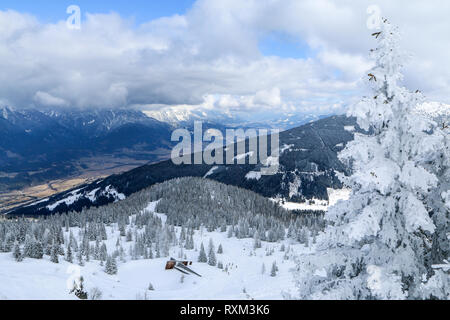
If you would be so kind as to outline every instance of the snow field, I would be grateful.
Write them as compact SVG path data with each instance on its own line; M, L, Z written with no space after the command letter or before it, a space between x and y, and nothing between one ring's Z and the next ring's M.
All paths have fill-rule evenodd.
M182 283L182 274L175 270L166 271L165 267L168 257L148 260L133 260L127 255L127 262L118 261L118 274L113 276L106 274L99 261L86 262L83 267L66 262L62 256L59 257L59 264L52 263L47 255L41 261L27 258L23 262L17 263L11 253L0 253L0 299L55 300L70 300L77 299L73 294L69 294L71 283L81 275L84 279L85 288L88 293L94 288L98 288L102 293L102 300L132 300L139 299L162 300L180 299L195 300L221 299L225 300L238 299L283 299L283 293L294 294L296 289L291 269L295 266L293 256L312 251L300 244L287 240L277 243L262 242L262 248L253 250L253 239L227 238L227 233L210 232L195 230L194 239L196 250L182 250L189 261L193 261L192 269L203 276L200 278L194 275L185 275ZM214 242L216 252L221 243L225 253L216 255L217 261L222 262L227 271L197 262L199 245L203 243L207 252L210 239ZM117 225L112 225L107 228L108 239L105 243L110 253L114 251L119 233ZM170 255L174 258L179 258L180 247L175 246L170 249ZM276 277L270 277L272 265L275 260L279 270ZM134 242L126 242L125 237L121 237L122 244L126 252ZM158 202L153 202L145 209L153 212ZM154 212L165 224L166 215ZM77 239L79 228L70 228ZM283 244L289 253L279 251ZM147 290L150 283L154 286L154 291ZM181 228L176 227L176 233L180 234ZM265 274L261 273L265 264ZM64 232L67 239L70 233ZM270 255L266 254L273 251Z

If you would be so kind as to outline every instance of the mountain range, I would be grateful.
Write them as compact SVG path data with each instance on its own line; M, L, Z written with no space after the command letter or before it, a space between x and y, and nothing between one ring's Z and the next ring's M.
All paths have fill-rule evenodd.
M97 177L125 171L138 166L168 159L172 147L171 134L175 128L186 128L192 131L194 121L202 121L204 129L213 128L224 132L228 128L278 128L282 130L290 126L296 126L318 118L305 115L287 114L276 117L253 119L236 114L203 110L191 110L183 108L171 108L153 112L144 112L128 109L113 110L99 109L88 110L68 109L55 109L41 110L0 107L0 133L2 137L0 141L0 191L16 190L58 179L83 176L87 178Z
M41 182L73 175L81 175L90 165L90 159L97 157L107 157L112 158L116 161L122 157L149 162L167 159L171 145L170 138L172 127L167 124L148 117L140 111L126 110L53 110L41 111L30 109L19 110L3 107L0 111L0 134L2 138L0 142L0 190L15 189Z
M98 206L123 199L149 186L175 178L192 176L206 178L252 190L264 196L299 202L309 199L328 199L328 188L338 188L342 186L336 176L336 172L348 173L348 169L339 160L337 155L353 137L355 132L362 132L357 125L355 119L342 116L332 116L281 132L280 137L280 167L276 175L266 176L260 174L261 165L176 165L170 160L150 163L122 173L112 175L38 201L32 201L12 210L10 214L20 215L49 214L73 210L78 211L85 207ZM130 140L139 141L139 130L144 133L140 137L149 138L145 134L154 134L155 139L139 151L154 148L163 145L166 149L166 158L168 158L170 144L166 138L175 127L192 128L193 121L204 119L209 121L204 128L215 127L221 129L231 125L229 119L220 124L214 123L219 118L208 118L208 114L187 114L183 117L160 117L158 121L138 111L94 111L81 114L77 112L60 112L14 111L4 107L0 112L0 130L4 137L0 145L0 154L3 172L5 167L20 164L22 160L27 165L36 165L44 158L43 164L54 156L69 159L74 156L69 152L81 150L74 148L62 153L61 145L77 146L75 136L84 136L87 141L77 143L87 145L91 144L93 152L119 150L123 147L122 154L130 154ZM450 106L439 103L426 103L415 109L418 114L431 118L444 126L448 126L450 115ZM37 155L42 152L42 145L56 149L48 153L47 157L29 156L27 152ZM20 138L29 133L33 139L29 139L27 144L22 143ZM241 154L235 158L247 158L249 154ZM139 150L139 144L135 144L134 150ZM6 178L0 175L0 182ZM121 153L116 151L115 157Z
M236 111L200 108L196 108L188 106L179 106L175 107L169 107L154 111L144 111L145 114L153 118L176 127L191 127L195 121L201 121L205 123L223 124L230 128L242 127L249 128L288 130L299 126L306 123L326 118L331 115L318 116L320 115L292 112L275 111L269 112L259 112L254 110L250 111Z
M303 201L307 199L328 199L327 188L342 188L335 172L347 173L347 168L337 159L337 153L343 149L347 143L353 139L355 131L360 131L356 124L355 119L342 116L334 116L285 131L280 134L280 167L276 174L269 176L260 175L261 165L253 165L249 164L241 165L236 164L224 165L175 165L171 160L145 165L121 174L113 175L33 203L12 210L9 214L16 215L42 215L72 211L80 211L84 208L103 205L109 203L122 200L134 193L155 184L179 177L202 177L251 190L264 196L281 198L291 201ZM249 156L243 153L235 158Z

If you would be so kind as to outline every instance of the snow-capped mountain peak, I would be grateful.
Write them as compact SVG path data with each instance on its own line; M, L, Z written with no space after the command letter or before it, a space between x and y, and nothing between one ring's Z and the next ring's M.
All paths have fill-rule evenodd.
M7 106L3 106L5 107L0 107L0 114L3 119L8 120L10 112L11 113L12 113L12 109L9 107Z
M450 120L450 105L438 102L427 102L420 105L416 108L416 112L419 114L429 117L439 122L445 122Z
M148 116L162 122L165 122L171 124L176 124L182 122L189 122L196 119L201 119L201 116L206 117L206 112L201 112L197 113L191 110L184 108L169 108L164 110L152 111L145 111L144 113Z

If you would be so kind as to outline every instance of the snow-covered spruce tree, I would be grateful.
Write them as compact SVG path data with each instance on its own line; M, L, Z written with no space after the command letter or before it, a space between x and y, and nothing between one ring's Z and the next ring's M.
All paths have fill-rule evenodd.
M43 251L43 247L41 243L42 242L36 241L33 244L31 253L30 258L38 259L42 259L43 257L44 252Z
M203 244L202 242L199 255L198 260L198 262L203 263L209 262L208 261L208 259L206 255L205 249Z
M360 127L368 131L369 135L357 134L340 155L340 159L352 167L353 175L349 177L341 177L344 183L353 190L349 201L339 202L325 214L330 226L317 239L317 254L299 258L296 274L300 298L315 299L390 299L423 298L420 288L423 280L430 268L425 259L425 252L431 248L431 236L436 231L428 209L424 204L426 197L437 184L436 176L425 169L423 164L435 161L442 143L442 135L436 135L436 122L415 115L412 111L422 99L420 92L412 93L400 85L402 78L401 70L404 57L398 48L399 36L398 30L385 20L379 32L372 34L378 40L378 47L371 52L377 63L369 74L369 80L374 92L373 96L365 99L349 109L349 115L356 116Z
M57 241L53 241L52 247L51 250L50 261L54 263L59 263L58 254L58 246L56 242Z
M21 252L20 246L19 246L18 242L15 242L13 250L13 256L16 261L19 262L23 261L23 256Z
M210 239L208 253L208 264L211 266L216 266L217 262L216 256L215 253L215 248L212 239Z
M450 107L448 111L442 110L441 114L437 114L429 115L429 117L436 121L440 125L436 129L436 134L442 135L443 142L439 150L439 156L435 161L425 164L425 168L436 175L438 179L438 186L427 196L426 201L428 207L432 208L432 218L437 230L433 235L432 240L432 249L430 250L428 259L434 264L442 264L443 260L450 257L450 242L448 236L450 232L450 143L450 129L445 127L445 123L450 123Z
M109 255L106 261L105 269L105 273L110 274L108 275L113 275L117 274L118 270L116 261L114 257L110 256Z
M68 246L66 255L65 260L70 263L73 263L73 258L72 251L70 246Z
M77 253L77 261L79 266L84 266L84 263L81 250Z
M271 277L275 277L277 276L278 268L276 264L276 262L274 262L272 266L272 267L270 275Z

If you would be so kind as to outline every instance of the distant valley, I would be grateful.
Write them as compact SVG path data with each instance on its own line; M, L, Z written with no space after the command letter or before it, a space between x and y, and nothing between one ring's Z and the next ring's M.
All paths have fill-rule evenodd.
M57 109L53 110L15 109L7 107L0 107L0 133L3 137L0 143L0 212L69 190L80 185L115 174L119 174L150 163L155 163L169 159L171 149L175 143L170 141L172 131L176 128L186 128L191 130L195 121L202 121L205 129L214 128L224 132L226 128L277 128L283 130L316 120L321 117L298 114L281 114L267 118L255 115L249 119L249 115L214 112L202 110L168 109L152 112L144 112L132 110L73 110Z
M285 131L280 134L280 145L281 151L279 171L275 175L269 176L260 175L261 165L198 165L175 165L171 160L145 165L123 173L78 186L75 188L40 201L16 208L9 214L20 215L50 214L59 212L76 211L93 206L99 206L123 199L152 185L176 178L187 177L202 177L247 189L266 197L282 199L295 202L303 202L309 199L321 199L328 200L328 189L340 189L342 185L335 173L340 172L346 173L348 169L339 161L337 155L354 136L355 131L359 131L355 119L342 116L334 116Z
M19 110L3 107L0 111L0 133L2 137L0 144L0 191L17 190L59 179L70 179L81 177L91 178L125 171L143 164L167 159L171 146L170 138L171 126L148 117L141 112L129 110L82 110L76 111L54 110L40 111L29 109Z

